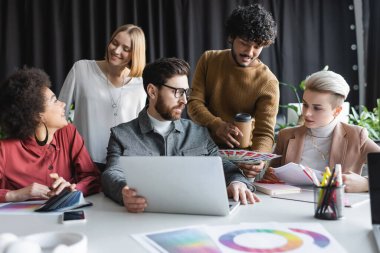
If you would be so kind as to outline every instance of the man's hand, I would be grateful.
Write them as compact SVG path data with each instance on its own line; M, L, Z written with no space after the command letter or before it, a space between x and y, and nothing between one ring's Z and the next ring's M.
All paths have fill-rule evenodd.
M247 204L247 201L252 204L256 202L260 202L260 199L253 193L248 189L245 183L239 182L233 182L227 187L228 197L233 199L235 201L239 201L240 199L241 204Z
M357 174L352 172L349 172L342 174L343 183L344 183L346 192L364 192L368 191L369 186L368 185L368 179Z
M63 178L61 177L56 173L52 173L48 176L53 179L55 180L51 186L51 189L49 193L48 191L48 196L50 197L60 194L63 189L68 188L72 191L75 191L76 185L77 184L72 184L68 182Z
M7 192L5 198L7 202L13 202L24 201L30 199L47 199L49 198L48 194L50 190L47 186L36 183L32 183L32 184L26 187L16 190Z
M243 133L234 125L230 123L225 122L216 130L215 135L218 140L217 142L225 143L227 146L231 148L238 147L240 144L236 139L237 136L243 136Z
M269 167L265 172L264 176L263 177L260 181L266 183L284 183L284 182L278 179L275 174L274 171L273 167Z
M142 197L138 196L135 190L131 189L127 186L125 186L122 190L123 202L128 212L137 213L143 212L144 210L147 206L146 199Z
M254 178L263 170L265 163L262 161L261 160L259 164L247 164L239 163L238 166L243 172L244 175L248 178Z

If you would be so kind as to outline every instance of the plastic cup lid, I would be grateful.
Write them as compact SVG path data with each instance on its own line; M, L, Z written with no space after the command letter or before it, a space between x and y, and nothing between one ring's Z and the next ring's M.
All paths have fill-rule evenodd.
M239 113L235 115L234 120L238 122L247 122L251 120L252 118L250 114L246 113Z

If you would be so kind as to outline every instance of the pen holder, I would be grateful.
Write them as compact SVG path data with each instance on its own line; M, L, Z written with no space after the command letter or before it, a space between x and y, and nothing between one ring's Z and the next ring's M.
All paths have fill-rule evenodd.
M344 185L340 186L324 186L314 187L314 211L315 209L314 217L318 219L331 220L335 220L339 219L343 217L344 201Z

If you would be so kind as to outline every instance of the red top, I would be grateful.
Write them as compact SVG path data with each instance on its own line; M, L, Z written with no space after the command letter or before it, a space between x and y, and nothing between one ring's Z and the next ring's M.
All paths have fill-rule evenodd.
M85 196L91 194L96 193L100 191L100 174L97 168L94 164L84 144L84 140L73 125L69 125L55 132L53 139L49 145L39 146L33 136L25 140L12 139L0 140L0 203L5 201L5 196L8 191L15 190L26 187L34 182L48 186L51 186L54 180L49 177L49 174L56 173L70 183L76 183L78 190L82 191Z

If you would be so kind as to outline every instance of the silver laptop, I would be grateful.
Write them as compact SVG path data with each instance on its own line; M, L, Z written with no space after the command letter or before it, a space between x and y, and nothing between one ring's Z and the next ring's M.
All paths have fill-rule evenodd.
M380 153L368 153L368 165L369 185L370 203L371 209L371 213L373 229L373 233L379 250L380 250Z
M137 194L146 198L148 206L144 211L149 212L177 213L188 214L215 215L225 216L229 214L237 208L240 202L230 202L228 199L222 162L221 158L217 156L199 156L195 157L185 156L145 156L141 157L125 156L119 157L119 163L126 176L128 186L137 190Z

